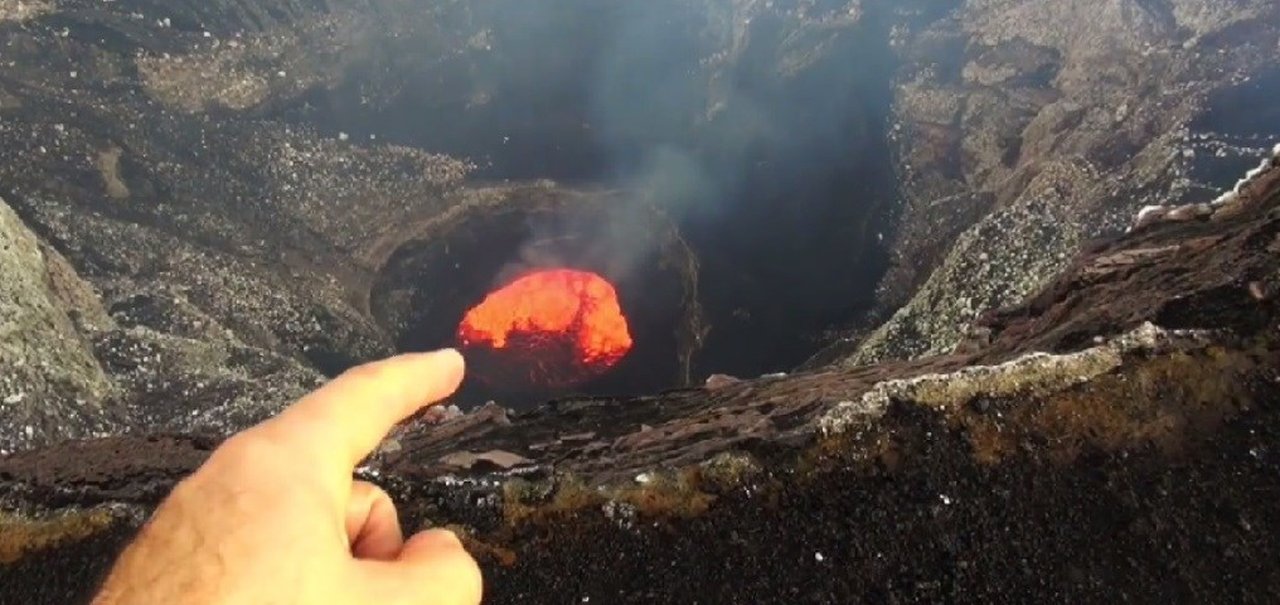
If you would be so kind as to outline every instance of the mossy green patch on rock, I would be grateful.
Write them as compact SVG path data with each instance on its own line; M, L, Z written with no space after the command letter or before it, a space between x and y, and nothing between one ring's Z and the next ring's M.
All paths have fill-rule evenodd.
M1131 352L1177 346L1180 340L1193 339L1194 335L1181 335L1169 333L1148 323L1136 330L1102 345L1074 353L1055 355L1043 353L1032 353L1001 364L971 366L951 373L922 375L907 379L885 381L875 385L858 400L838 404L820 419L819 424L825 435L841 432L851 423L861 419L878 417L891 402L900 401L942 409L954 409L979 397L999 398L1040 396L1085 382L1121 366L1124 355Z
M51 516L33 518L22 515L0 511L0 565L11 564L28 555L65 544L86 539L103 531L123 519L117 514L107 509L67 510Z
M1276 354L1263 343L1216 344L1207 334L1166 332L1149 325L1102 346L1067 355L1034 354L997 366L978 366L947 375L930 375L876 386L862 401L842 404L822 419L827 434L807 459L811 462L824 459L858 460L892 468L905 453L892 447L893 427L885 418L893 406L917 407L937 413L970 444L972 457L980 464L997 464L1012 455L1033 452L1037 458L1059 464L1070 464L1088 452L1152 449L1172 457L1216 433L1223 423L1255 406L1255 383L1265 379L1266 369L1276 362Z
M706 511L716 499L713 491L747 472L747 466L733 470L723 468L723 475L713 474L716 478L709 481L697 466L676 471L655 471L638 475L633 482L592 487L579 477L565 473L554 479L531 483L523 480L513 480L503 484L503 515L508 528L517 529L526 524L540 524L584 513L604 512L610 516L617 514L648 519L685 518L696 516Z
M1277 361L1274 353L1257 354L1244 350L1212 346L1199 349L1175 352L1144 359L1130 359L1121 371L1109 373L1078 387L1065 390L1023 407L1025 418L1012 417L1007 424L1017 428L992 431L992 415L968 413L962 420L979 459L994 460L990 444L1003 442L999 449L1010 452L1022 438L1040 443L1050 458L1060 463L1070 462L1089 450L1112 452L1149 446L1168 456L1180 456L1191 446L1216 434L1225 422L1256 407L1252 392L1254 382ZM984 443L982 425L991 439Z

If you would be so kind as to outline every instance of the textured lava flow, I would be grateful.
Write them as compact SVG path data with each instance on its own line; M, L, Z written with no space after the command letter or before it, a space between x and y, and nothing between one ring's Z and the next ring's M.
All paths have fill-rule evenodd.
M532 272L492 293L465 315L458 329L458 337L478 375L497 386L512 388L527 386L555 388L571 386L600 375L616 365L632 348L632 340L614 288L606 279L594 273L564 269Z

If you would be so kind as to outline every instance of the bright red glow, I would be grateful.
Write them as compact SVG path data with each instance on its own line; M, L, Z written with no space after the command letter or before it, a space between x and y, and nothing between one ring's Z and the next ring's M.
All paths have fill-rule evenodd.
M503 381L503 386L513 387L523 380L535 386L554 387L571 386L602 374L616 365L631 349L633 342L614 286L598 274L568 269L556 269L530 273L491 293L479 304L466 313L458 329L458 336L463 348L484 358L480 368L483 379Z

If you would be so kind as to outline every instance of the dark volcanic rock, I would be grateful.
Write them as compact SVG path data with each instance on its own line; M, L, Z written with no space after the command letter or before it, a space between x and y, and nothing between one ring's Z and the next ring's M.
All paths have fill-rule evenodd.
M315 385L321 376L394 350L349 284L362 278L352 242L377 241L384 227L448 208L438 201L467 170L465 162L396 147L364 148L245 115L216 117L202 111L215 105L241 108L288 96L323 77L305 77L306 70L340 69L314 50L336 32L308 26L311 10L286 2L259 10L214 10L206 3L8 3L0 14L0 42L6 51L0 107L0 182L7 200L48 249L58 251L92 287L91 299L112 316L84 334L103 393L99 406L119 411L117 427L227 432L270 413ZM56 399L31 387L30 405L49 416L40 422L0 413L0 449L50 442L92 431L92 422L52 415ZM302 22L294 36L262 35L284 23ZM167 86L188 82L180 89L210 102L174 97ZM263 79L286 68L294 69L295 79Z
M537 84L582 67L561 56L531 78L517 68L523 22L503 20L503 2L303 1L0 0L0 530L0 604L83 602L113 555L174 483L197 467L224 436L269 415L336 372L369 358L443 343L423 327L490 285L547 217L646 226L639 295L669 300L654 314L664 380L691 385L697 350L736 347L753 311L723 297L760 291L765 315L798 300L819 314L852 307L860 283L831 276L868 267L891 188L904 192L879 307L900 310L880 331L833 346L802 372L707 384L643 397L572 397L524 411L489 404L468 413L432 415L401 427L357 473L396 495L406 528L457 527L486 568L491 602L1191 602L1280 600L1279 411L1280 169L1270 164L1228 196L1209 202L1275 134L1272 110L1241 114L1233 108L1271 103L1279 10L1271 0L974 0L961 3L672 0L668 7L699 16L678 38L701 52L674 90L696 89L670 124L693 146L730 146L726 165L752 174L739 191L763 196L731 218L754 218L776 241L739 240L708 263L660 207L628 205L628 193L539 182L474 183L472 161L375 138L378 112L443 113L440 149L496 149L514 128L513 158L540 154L594 162L601 149L577 146L593 128ZM764 132L813 129L863 141L876 138L878 94L894 99L888 140L853 149L783 145L793 139L745 138L772 151L738 158L742 123L760 125L748 88L785 111ZM826 79L852 72L883 81L837 126L798 109ZM790 287L802 272L782 245L798 234L835 242L816 291ZM720 270L718 300L705 301L707 266L736 270L745 252L771 257L757 283ZM887 144L894 150L848 174L781 170L829 155L863 160ZM835 189L836 216L809 217L790 195L796 186ZM893 53L903 64L863 73L842 59ZM325 110L351 115L359 134L321 126ZM500 121L528 101L538 124ZM564 134L554 151L526 142ZM408 80L432 83L427 92L397 88ZM589 3L554 5L566 19ZM598 254L601 272L620 259Z
M0 191L15 213L4 220L4 232L21 233L13 259L24 277L4 287L16 289L17 329L0 332L7 349L26 349L12 360L7 353L0 419L0 452L121 430L229 433L277 410L331 374L407 347L396 321L369 300L388 262L403 246L481 218L506 213L518 224L534 209L553 207L565 213L606 198L546 182L464 187L469 161L267 117L311 91L374 72L419 47L380 46L372 40L431 40L441 57L468 44L449 29L460 15L393 0L342 7L281 1L250 8L222 3L125 0L120 2L0 3ZM697 338L696 315L687 314L680 350L691 350ZM672 304L696 309L694 289ZM449 340L419 339L413 347L438 347ZM41 369L8 372L22 358ZM671 370L690 363L669 349ZM466 71L466 55L442 68ZM662 261L690 266L686 253ZM52 295L34 287L47 280Z
M753 602L783 600L822 602L1043 600L1056 602L1273 601L1280 593L1275 557L1280 553L1278 452L1280 335L1277 331L1280 218L1280 169L1273 166L1212 215L1193 221L1158 221L1113 241L1094 244L1052 285L1028 303L984 318L989 337L969 354L852 369L833 369L641 398L564 400L528 413L509 413L495 405L439 425L415 426L358 473L383 484L397 496L407 528L446 524L465 531L469 547L486 563L490 602ZM84 595L136 516L208 453L211 441L122 438L59 446L0 458L0 497L18 514L19 555L0 567L6 599L27 603L51 602L41 565L65 570L59 594Z
M1265 99L1275 94L1274 50L1280 42L1280 5L1268 0L1042 0L972 1L926 27L902 33L897 45L905 63L898 77L891 138L896 149L904 199L899 233L893 242L892 263L879 291L882 310L894 316L864 339L854 333L819 358L855 364L952 352L972 320L988 310L1018 303L1059 274L1083 241L1121 233L1141 207L1151 204L1209 201L1280 136Z
M560 117L557 95L584 71L570 61L546 61L545 84L524 74L531 47L521 15L487 3L372 0L346 4L273 0L249 7L227 2L122 0L108 3L70 0L55 2L4 2L0 19L0 193L44 246L62 256L92 288L114 323L87 336L114 390L112 407L148 414L125 425L223 432L273 411L324 376L397 350L439 346L447 340L404 333L418 327L398 306L409 300L421 316L428 283L388 284L386 277L413 273L392 260L411 256L420 243L506 213L518 224L546 206L571 215L574 205L621 206L613 220L638 231L637 203L622 196L540 182L481 185L463 181L476 168L471 161L390 142L398 135L361 126L385 112L413 128L421 121L444 125L425 146L474 152L476 140L495 149L523 128L559 128L516 137L514 157L560 153L520 146L536 139L569 148L593 126ZM825 7L714 0L679 0L670 4L695 25L674 35L691 45L687 60L697 68L672 85L695 91L671 129L685 147L716 146L743 134L767 138L750 97L742 98L739 65L764 53L769 67L753 78L768 102L793 107L789 99L847 70L830 49L857 53L862 34L901 17L892 11L868 10L859 2ZM663 297L664 314L646 327L663 334L663 384L691 384L695 352L705 347L709 332L700 310L709 306L698 257L677 231L633 244L661 248L650 257L603 259L637 275L677 274L659 289L646 282L626 291ZM800 293L784 302L769 285L737 279L738 257L720 255L717 314L737 319L745 292L795 321L811 315L791 303L846 308L841 296ZM31 422L2 415L8 450L88 433L87 422L45 422L49 429L13 442ZM862 122L879 118L856 96L830 102L830 108L853 107L846 136L878 144ZM823 240L858 249L870 246L864 216L830 231ZM758 361L770 352L739 346L733 335L749 332L730 323L715 333L720 351ZM758 179L777 188L767 200L794 206L793 189L811 180L802 173L786 184L767 174ZM783 236L771 207L753 209L756 232ZM804 112L789 112L789 128L826 132L828 128ZM629 2L612 2L600 14L616 27L627 20ZM765 161L733 154L722 159L730 176ZM779 321L770 334L809 347L787 321ZM849 292L863 285L819 277L808 282ZM853 154L842 148L824 156L884 158L872 146ZM777 278L796 275L774 255L764 254ZM858 252L838 253L862 269L876 264ZM229 358L250 365L240 375L225 375ZM156 402L169 399L172 413L149 414ZM861 70L841 80L853 95ZM511 115L534 116L517 125L501 121ZM538 10L575 12L551 1ZM653 233L672 229L670 222L654 221ZM802 164L815 151L806 149L791 162ZM767 250L748 239L737 249ZM225 396L250 404L221 406ZM494 276L472 269L477 281Z

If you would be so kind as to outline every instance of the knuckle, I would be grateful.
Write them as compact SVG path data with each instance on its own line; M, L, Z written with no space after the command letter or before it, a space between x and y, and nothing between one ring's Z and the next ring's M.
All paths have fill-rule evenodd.
M213 453L210 458L210 462L216 464L229 464L237 466L252 463L256 461L269 460L279 454L279 448L272 440L253 431L246 431L232 436L222 443Z

